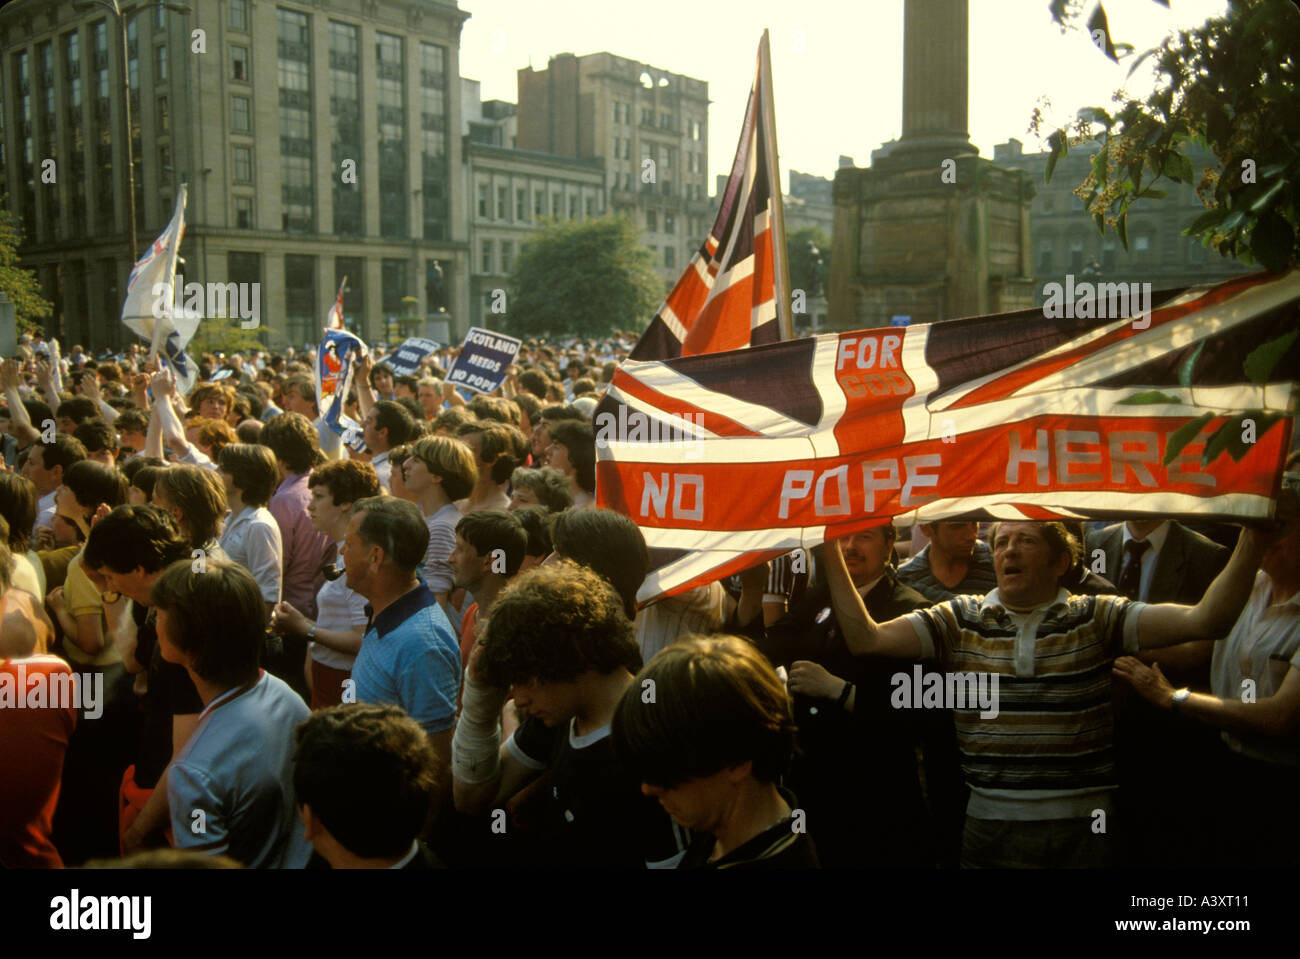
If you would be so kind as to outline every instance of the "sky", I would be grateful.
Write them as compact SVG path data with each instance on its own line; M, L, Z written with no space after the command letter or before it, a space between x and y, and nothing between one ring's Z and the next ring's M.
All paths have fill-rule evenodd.
M858 166L869 165L870 151L901 134L903 0L663 0L460 0L460 7L472 15L463 28L460 51L461 76L482 81L482 98L517 102L517 68L544 68L551 56L566 52L582 55L605 51L709 83L709 178L729 172L763 29L770 29L777 135L782 173L791 169L832 177L841 154L853 156ZM1127 81L1128 65L1110 62L1081 30L1064 33L1050 18L1048 0L969 0L969 124L971 139L983 156L992 158L994 145L1015 136L1030 153L1046 146L1027 131L1033 109L1044 96L1051 101L1045 116L1056 124L1070 120L1081 106L1109 106L1112 94L1126 84L1135 95L1151 88L1149 60ZM1153 0L1111 0L1107 7L1113 41L1131 43L1139 54L1180 28L1198 25L1227 9L1227 0L1172 0L1169 10Z

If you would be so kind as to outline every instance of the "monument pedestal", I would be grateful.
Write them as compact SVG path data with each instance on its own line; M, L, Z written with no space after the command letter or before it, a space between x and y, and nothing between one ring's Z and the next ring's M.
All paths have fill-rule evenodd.
M1028 308L1034 305L1028 204L1035 193L1027 172L1000 168L975 155L941 156L942 150L908 150L904 154L884 157L869 169L840 168L834 183L835 216L829 322L836 329L888 326L895 315L907 315L915 323Z

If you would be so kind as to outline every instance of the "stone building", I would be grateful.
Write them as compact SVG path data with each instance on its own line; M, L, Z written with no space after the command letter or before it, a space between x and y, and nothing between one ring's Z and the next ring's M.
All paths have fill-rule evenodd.
M1022 143L1014 138L995 146L994 164L1002 168L1027 170L1037 191L1030 209L1035 303L1042 305L1046 283L1064 283L1067 274L1115 282L1149 282L1153 291L1216 282L1250 271L1248 267L1202 246L1198 240L1181 235L1187 225L1205 210L1192 185L1164 182L1158 185L1169 193L1165 198L1139 201L1129 214L1127 251L1111 227L1103 237L1075 191L1091 170L1093 149L1077 147L1057 163L1051 183L1043 183L1048 153L1023 153ZM1198 174L1205 167L1216 168L1218 163L1209 151L1194 147L1186 152Z
M187 281L261 283L261 320L271 345L315 342L340 276L350 277L344 306L350 326L372 341L429 329L437 299L456 332L467 328L469 259L466 199L462 191L458 50L461 26L470 15L448 0L188 0L188 13L144 5L128 22L127 74L134 155L137 247L153 241L171 216L178 183L190 184L182 271ZM28 235L20 253L56 306L53 329L92 348L124 343L130 337L118 321L129 267L124 83L119 23L104 6L75 10L70 0L15 0L0 11L0 180ZM57 182L41 182L43 159L56 160ZM355 184L344 174L355 162Z
M607 53L597 53L579 57L567 52L551 58L546 69L523 68L518 71L518 148L574 158L599 158L603 161L609 211L629 215L641 228L667 292L676 281L711 225L707 175L708 83Z

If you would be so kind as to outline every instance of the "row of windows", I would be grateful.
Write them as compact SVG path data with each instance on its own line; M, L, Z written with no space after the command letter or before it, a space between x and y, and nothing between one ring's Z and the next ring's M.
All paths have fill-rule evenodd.
M495 206L490 202L492 198L488 184L479 184L477 188L477 214L480 219L513 220L521 222L546 215L546 189L534 190L531 217L527 213L527 188L519 187L514 190L513 218L511 212L509 188L505 186L497 186L495 194ZM603 195L587 195L582 200L583 215L590 218L604 213ZM550 216L559 218L565 209L562 193L551 193ZM569 219L577 219L579 210L579 196L570 192L567 206Z
M1139 230L1131 235L1128 253L1121 249L1117 241L1109 238L1103 241L1100 258L1096 257L1095 245L1075 236L1064 243L1044 236L1037 241L1037 270L1041 273L1050 273L1055 267L1079 272L1095 261L1104 272L1125 265L1148 265L1154 262L1155 246L1153 233ZM1193 264L1205 262L1208 256L1206 249L1196 241L1180 239L1165 250L1166 260L1171 256L1178 257L1178 246L1185 248L1181 258Z

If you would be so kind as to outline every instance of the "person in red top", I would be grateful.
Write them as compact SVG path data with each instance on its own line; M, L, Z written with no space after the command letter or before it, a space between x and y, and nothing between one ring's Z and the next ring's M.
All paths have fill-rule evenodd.
M68 663L53 655L7 656L0 661L0 765L5 783L0 790L0 868L62 868L63 862L51 839L54 811L57 806L64 759L77 719L76 703L57 694L42 697L47 705L29 705L40 687L47 691L65 690L68 698L75 692ZM0 606L8 610L7 596L11 583L11 558L7 545L0 543Z

